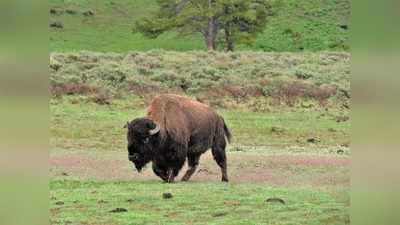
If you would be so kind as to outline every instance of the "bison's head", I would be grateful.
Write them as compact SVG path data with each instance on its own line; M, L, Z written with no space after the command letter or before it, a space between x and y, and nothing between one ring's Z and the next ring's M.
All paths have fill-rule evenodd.
M160 128L156 123L149 119L145 118L139 118L127 123L125 126L127 128L128 154L128 159L135 165L136 169L140 172L144 166L152 160L154 154L154 150L158 143Z

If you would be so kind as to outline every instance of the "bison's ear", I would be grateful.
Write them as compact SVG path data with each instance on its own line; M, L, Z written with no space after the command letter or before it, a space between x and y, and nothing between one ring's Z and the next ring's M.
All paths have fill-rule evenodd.
M128 122L122 127L124 128L128 128L129 126L129 122Z

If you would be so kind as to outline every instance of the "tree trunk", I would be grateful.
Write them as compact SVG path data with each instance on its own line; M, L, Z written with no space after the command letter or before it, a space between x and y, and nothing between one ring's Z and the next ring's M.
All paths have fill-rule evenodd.
M234 43L232 37L232 30L231 25L232 25L230 21L227 21L224 25L225 38L226 50L227 51L234 51ZM225 15L229 15L231 12L229 5L225 5L224 7L224 11Z
M205 33L205 39L207 47L208 51L212 51L216 50L216 43L218 30L217 23L215 18L210 18L208 23L207 30Z
M215 45L213 40L212 35L208 35L206 38L206 42L207 48L209 51L214 51L215 49Z
M225 28L225 34L226 50L229 51L234 51L234 42L232 38L232 36L230 30L230 25L228 24Z
M209 51L213 51L216 50L216 44L218 29L218 24L216 18L212 16L208 18L208 24L205 33L205 37L207 48ZM211 11L215 2L215 0L208 0L208 3L209 11Z
M207 40L207 50L210 51L215 51L216 50L215 45L212 40Z

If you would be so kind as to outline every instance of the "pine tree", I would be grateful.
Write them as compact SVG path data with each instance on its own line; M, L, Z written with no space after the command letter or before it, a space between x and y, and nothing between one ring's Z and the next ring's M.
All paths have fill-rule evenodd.
M220 17L221 28L224 32L224 39L226 50L230 51L234 51L235 44L250 44L254 42L256 38L259 33L263 32L264 28L266 25L268 17L272 15L272 11L271 6L268 1L247 0L249 1L241 0L220 0L223 8L223 16Z
M208 50L216 50L218 44L222 45L228 50L233 51L235 45L240 43L251 44L255 39L256 35L263 31L271 8L269 4L266 0L157 0L159 8L155 14L149 17L140 20L136 22L134 30L141 33L149 38L155 38L167 31L173 30L177 31L182 35L191 35L195 33L201 34L204 40ZM220 34L224 34L224 39L217 39Z

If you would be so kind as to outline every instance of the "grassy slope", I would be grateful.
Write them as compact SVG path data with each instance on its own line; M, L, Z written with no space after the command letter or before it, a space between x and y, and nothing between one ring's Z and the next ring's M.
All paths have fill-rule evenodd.
M123 52L134 50L140 50L161 49L183 51L189 50L204 49L203 40L197 35L186 38L178 37L172 33L165 34L154 40L145 39L139 34L132 34L132 25L136 19L149 15L156 7L154 0L73 0L50 0L50 7L58 9L72 9L78 12L75 16L65 13L58 15L51 15L50 21L61 21L64 25L64 29L50 29L50 51L65 52L82 50ZM349 30L342 29L339 25L349 25L350 5L349 0L306 0L300 2L296 0L281 0L276 16L270 19L264 33L260 35L253 47L240 46L240 49L272 51L302 51L339 50L348 49L349 43ZM95 12L95 17L85 17L81 13L89 9Z
M286 105L303 108L317 108L324 103L326 108L349 111L342 107L348 107L349 101L350 90L350 79L349 54L341 52L301 53L262 53L246 52L224 53L209 53L200 51L182 52L161 51L131 52L126 54L100 53L90 52L51 54L50 65L52 94L57 95L69 93L68 89L75 88L76 93L85 86L98 87L113 97L134 95L139 96L168 91L194 96L202 101L215 107L230 108L243 108L261 112L276 111Z

